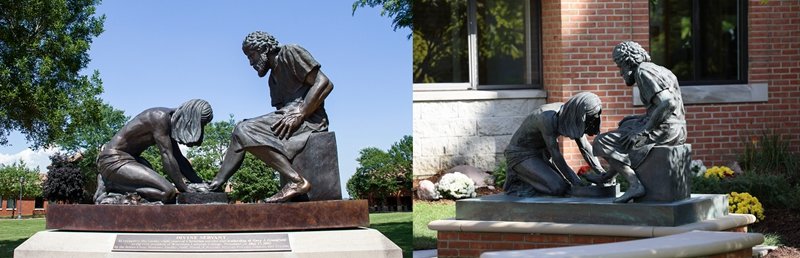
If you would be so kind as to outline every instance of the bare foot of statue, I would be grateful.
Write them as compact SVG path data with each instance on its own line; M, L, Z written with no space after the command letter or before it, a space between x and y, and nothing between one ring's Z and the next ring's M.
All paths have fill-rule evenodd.
M614 203L627 203L633 199L636 198L644 196L646 192L644 188L641 184L636 184L638 185L633 185L621 196L613 200Z
M586 180L590 182L600 186L610 182L613 177L609 177L609 172L607 172L602 174L594 173L588 173L583 175Z
M263 201L269 203L274 203L285 202L289 200L293 197L299 195L309 192L311 185L307 180L303 178L301 183L297 183L291 182L286 184L279 192L268 198Z

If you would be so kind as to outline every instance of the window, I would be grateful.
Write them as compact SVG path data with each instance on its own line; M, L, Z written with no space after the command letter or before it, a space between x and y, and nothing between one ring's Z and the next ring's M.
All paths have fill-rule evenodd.
M682 85L717 84L730 84L745 83L747 66L746 59L746 1L722 0L650 0L650 51L653 62L664 66L672 71L678 78Z
M414 54L413 69L413 79L416 89L496 89L541 88L540 39L539 2L534 0L420 0L414 2L413 47Z
M44 207L44 198L42 197L37 197L35 198L34 207L36 209L43 209Z
M15 209L16 207L16 200L13 198L8 198L7 201L6 209L9 210Z

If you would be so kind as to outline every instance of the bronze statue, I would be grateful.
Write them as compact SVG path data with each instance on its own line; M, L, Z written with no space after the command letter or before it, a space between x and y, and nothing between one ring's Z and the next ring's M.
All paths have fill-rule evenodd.
M527 117L513 136L505 152L509 170L504 188L507 194L527 197L539 194L558 196L569 195L572 185L580 185L581 181L576 174L568 165L559 149L558 136L566 136L576 142L583 157L590 166L597 171L604 172L597 158L593 156L592 147L585 135L594 135L599 133L600 117L602 111L601 102L597 95L587 92L581 92L572 97L565 103L553 103L542 105Z
M98 174L98 187L94 201L99 204L114 204L125 203L123 195L143 198L150 202L174 203L177 192L208 192L208 188L179 150L178 143L190 146L199 146L203 140L203 127L213 119L212 107L204 100L194 99L184 103L176 109L159 107L147 109L136 116L114 135L112 139L102 147L97 159ZM156 145L160 151L165 171L173 183L171 183L152 169L149 162L139 155L152 145ZM184 178L193 184L188 186Z
M218 173L210 184L210 188L215 191L220 191L225 183L241 165L246 151L254 155L285 177L288 181L279 192L265 200L265 202L284 202L297 195L307 193L312 187L299 171L293 169L290 162L297 153L303 149L308 138L312 132L328 131L328 119L324 107L324 101L334 86L320 69L321 65L314 59L308 51L297 45L278 45L278 41L268 33L257 31L247 35L241 48L260 78L263 77L271 70L268 81L270 92L271 104L277 111L238 123L233 131L231 143L227 150L220 169Z
M668 69L650 62L650 56L639 44L631 41L619 43L613 50L613 58L620 70L620 74L628 87L636 84L639 90L641 99L647 111L646 114L629 116L618 123L618 129L598 135L593 144L596 155L605 158L610 166L610 172L597 175L587 175L587 179L595 183L609 182L618 172L623 174L630 185L625 194L613 201L617 203L625 203L631 200L645 195L646 191L636 175L635 170L645 158L654 146L675 146L684 144L686 139L686 130L685 113L679 85L675 75Z

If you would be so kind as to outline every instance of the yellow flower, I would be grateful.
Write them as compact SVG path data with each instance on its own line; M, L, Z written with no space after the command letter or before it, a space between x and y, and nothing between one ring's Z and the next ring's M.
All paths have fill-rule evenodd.
M763 220L765 217L763 213L764 212L762 204L758 200L757 198L745 192L743 193L733 192L729 194L729 206L728 208L729 212L734 213L751 214L755 216L759 220Z

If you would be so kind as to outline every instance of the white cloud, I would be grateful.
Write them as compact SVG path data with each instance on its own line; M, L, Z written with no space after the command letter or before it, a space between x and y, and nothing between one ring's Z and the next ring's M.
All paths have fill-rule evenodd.
M8 154L0 153L0 164L7 165L12 164L21 160L26 164L26 166L32 169L36 169L38 166L38 170L43 173L47 171L47 167L51 162L49 158L52 154L58 152L58 148L52 148L36 150L35 151L29 148L27 148L19 152L12 154Z

